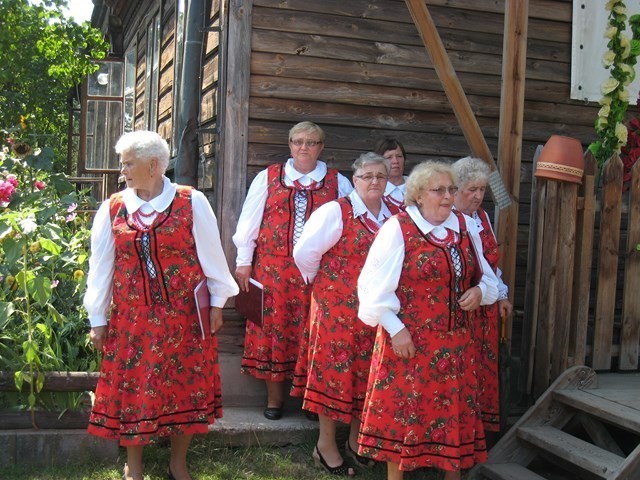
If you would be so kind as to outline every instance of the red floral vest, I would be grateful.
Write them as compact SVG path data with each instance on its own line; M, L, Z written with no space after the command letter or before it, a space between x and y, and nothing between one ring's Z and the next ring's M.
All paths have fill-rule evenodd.
M113 194L110 200L110 210L115 246L115 270L113 280L113 300L114 304L123 303L129 306L184 302L187 296L192 299L194 287L205 277L198 260L194 238L192 234L193 216L191 201L191 187L179 186L173 201L164 214L167 216L159 216L147 233L136 229L128 219L128 214L121 193ZM156 273L155 277L150 273L150 264ZM151 262L148 267L146 257Z
M267 167L267 198L258 237L256 241L256 255L265 255L291 256L293 248L293 235L295 210L294 205L295 187L285 185L284 178L284 164L274 164ZM314 189L306 190L308 198L305 216L305 223L313 211L323 204L338 198L338 171L334 169L328 169L327 173L324 178Z
M476 211L482 223L483 229L480 233L480 235L482 242L484 256L494 271L497 271L500 255L499 248L491 227L487 213L481 208Z

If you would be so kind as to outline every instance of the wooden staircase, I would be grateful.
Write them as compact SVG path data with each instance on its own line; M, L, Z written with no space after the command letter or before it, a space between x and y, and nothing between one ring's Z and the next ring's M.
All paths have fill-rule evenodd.
M547 390L516 424L505 434L490 452L488 462L474 467L469 474L469 479L516 480L566 480L617 479L640 480L640 374L597 374L586 366L576 366L565 371Z

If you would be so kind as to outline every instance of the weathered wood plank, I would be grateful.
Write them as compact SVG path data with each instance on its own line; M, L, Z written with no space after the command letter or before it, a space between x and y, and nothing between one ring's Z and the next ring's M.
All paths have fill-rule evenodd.
M95 390L99 376L99 372L44 372L45 379L42 391L49 392L74 392L91 391ZM16 391L13 372L0 372L0 391ZM22 391L29 391L29 383L25 381L23 385Z
M584 413L582 411L576 415L576 418L587 433L595 445L621 457L626 457L626 454L622 450L618 444L604 424L595 418Z
M613 341L614 315L615 311L621 217L621 193L622 187L623 165L618 155L614 155L605 163L602 174L603 180L603 191L601 204L600 229L601 234L599 248L594 337L592 357L592 367L597 370L608 370L611 366L611 348Z
M576 231L575 267L574 274L575 284L571 313L572 319L569 340L569 355L572 359L572 365L585 365L586 348L589 314L589 305L593 252L596 198L595 193L595 173L596 165L595 158L588 150L584 157L585 162L583 182L579 189L579 195L582 200L582 207L578 212Z
M556 428L548 426L538 426L536 427L519 427L518 432L518 437L552 454L560 457L590 472L605 478L610 474L618 469L624 459L621 457L566 433Z
M545 480L545 478L528 469L524 466L514 463L504 463L502 464L479 464L476 469L477 473L484 475L482 478L489 478L493 480Z
M636 162L632 170L632 176L629 188L629 206L627 226L627 240L625 264L622 327L620 339L620 356L619 365L621 370L638 370L638 358L640 354L640 302L638 296L640 289L640 253L638 249L640 244L640 163Z

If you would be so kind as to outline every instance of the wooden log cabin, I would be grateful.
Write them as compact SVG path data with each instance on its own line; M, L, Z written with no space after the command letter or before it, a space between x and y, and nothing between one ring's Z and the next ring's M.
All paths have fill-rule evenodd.
M426 0L286 0L95 0L91 24L102 29L113 47L110 59L87 81L83 91L77 162L82 174L117 174L117 159L111 148L120 133L134 129L156 129L170 144L173 160L171 174L178 182L196 185L208 195L219 220L223 243L230 266L234 269L235 249L231 240L248 185L256 173L271 163L284 161L288 154L287 135L291 125L307 119L318 124L327 132L323 160L348 175L351 162L362 152L373 149L380 137L395 136L407 149L406 171L425 159L452 160L478 152L470 138L469 127L455 107L446 78L424 43L426 26L412 9L426 6L447 55L449 74L453 74L491 160L496 162L513 204L499 213L497 232L502 243L504 270L516 311L509 334L514 364L524 360L535 341L531 339L531 326L523 324L528 283L533 165L536 149L556 133L579 139L585 148L595 139L594 122L599 107L597 103L571 99L573 1L566 0ZM245 323L230 304L225 313L227 321L220 336L225 394L237 404L263 401L261 387L238 375ZM105 72L121 83L110 97L105 89ZM514 372L526 377L527 366ZM493 211L490 198L486 206Z

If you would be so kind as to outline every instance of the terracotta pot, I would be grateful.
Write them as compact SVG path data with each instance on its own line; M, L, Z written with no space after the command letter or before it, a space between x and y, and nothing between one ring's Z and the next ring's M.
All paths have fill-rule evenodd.
M552 135L546 143L539 155L535 172L535 177L581 184L584 170L584 161L582 145L579 140L569 137L557 135Z

